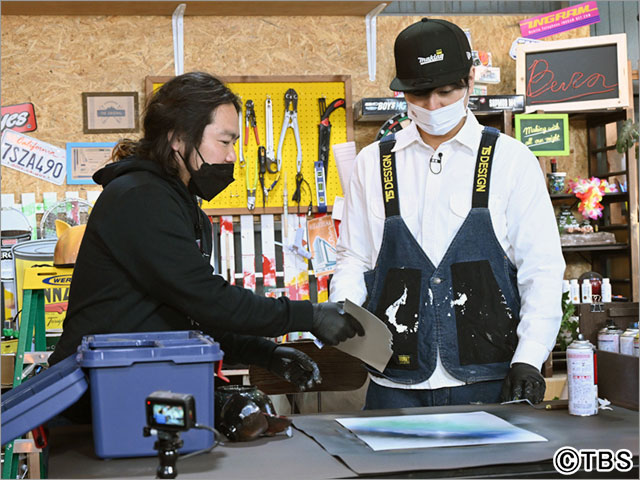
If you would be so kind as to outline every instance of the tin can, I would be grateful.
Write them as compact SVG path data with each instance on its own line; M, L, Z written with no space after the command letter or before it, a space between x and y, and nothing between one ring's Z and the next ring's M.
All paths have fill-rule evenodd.
M568 403L568 408L569 414L579 416L590 416L598 413L596 356L594 346L579 333L578 339L574 341L566 349L567 361Z
M634 328L629 328L625 331L624 331L620 337L620 353L626 355L634 355L634 340L639 331L638 329Z
M598 335L598 349L604 351L616 353L620 353L620 337L623 331L615 325L611 319L609 319L606 326L599 330Z

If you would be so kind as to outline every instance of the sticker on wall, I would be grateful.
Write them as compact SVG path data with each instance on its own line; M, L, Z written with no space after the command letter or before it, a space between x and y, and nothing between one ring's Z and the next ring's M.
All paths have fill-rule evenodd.
M8 167L58 185L63 184L66 174L66 153L63 149L12 130L5 130L2 135L2 150L1 165Z
M522 36L535 39L542 38L559 33L580 27L600 22L600 17L596 1L589 1L535 17L523 20L519 22Z
M37 125L34 106L31 102L1 107L1 131L8 129L18 132L28 132L37 130Z
M500 83L500 67L490 67L482 65L475 66L475 74L474 76L475 82L482 83L495 84Z
M523 45L542 42L542 40L535 39L529 38L519 37L514 40L511 46L509 51L509 55L513 60L517 60L517 52L516 50L518 45Z

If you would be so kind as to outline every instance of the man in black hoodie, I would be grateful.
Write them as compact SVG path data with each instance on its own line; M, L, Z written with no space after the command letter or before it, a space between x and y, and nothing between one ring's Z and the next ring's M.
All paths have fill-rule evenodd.
M232 183L240 106L238 98L216 78L204 73L192 72L173 78L156 92L148 105L144 118L144 136L140 141L122 140L114 150L114 162L94 173L94 180L104 188L92 211L77 258L71 284L68 309L59 343L50 358L50 364L55 364L75 352L84 335L111 333L197 329L209 334L220 343L228 362L260 365L303 389L321 381L317 365L306 355L295 349L278 345L261 337L275 337L291 331L310 331L325 344L333 345L364 332L361 325L334 303L313 304L308 301L292 301L287 298L266 298L229 283L213 272L210 262L212 235L210 222L198 205L195 195L210 200Z

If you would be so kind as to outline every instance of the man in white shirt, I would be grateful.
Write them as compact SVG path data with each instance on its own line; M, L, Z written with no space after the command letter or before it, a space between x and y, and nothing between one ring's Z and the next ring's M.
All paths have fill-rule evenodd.
M372 371L365 409L461 404L526 398L537 403L544 399L545 383L539 369L552 350L561 320L561 285L565 266L553 211L537 159L522 143L491 128L483 128L467 107L474 80L470 45L462 29L447 21L424 19L399 33L395 45L396 75L390 89L404 92L411 124L394 136L367 146L359 153L350 182L338 245L338 261L331 285L331 301L349 300L362 304L385 322L393 335L393 355L384 372Z

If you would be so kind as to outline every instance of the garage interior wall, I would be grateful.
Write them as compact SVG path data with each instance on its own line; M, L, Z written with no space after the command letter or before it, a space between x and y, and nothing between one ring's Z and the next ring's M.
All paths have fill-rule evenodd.
M81 92L110 92L139 91L141 108L145 103L144 80L146 76L174 75L171 16L53 16L1 15L2 77L2 106L32 101L35 107L38 129L27 134L62 148L69 142L116 142L123 134L83 134ZM389 84L394 75L393 44L396 36L402 29L421 18L417 16L380 16L377 20L377 74L375 83L368 79L365 21L361 16L327 16L315 17L193 16L185 15L184 20L184 71L203 70L219 76L244 75L351 75L354 103L363 97L390 96ZM511 44L520 34L518 23L523 17L515 15L478 16L441 17L471 30L473 48L491 52L494 66L500 66L502 83L488 86L488 94L515 94L515 62L507 55ZM35 192L37 202L42 202L42 192L57 192L60 198L66 190L80 191L101 189L90 185L57 186L8 168L2 168L2 193L14 193L19 203L21 193ZM562 162L569 175L586 175L586 133L582 124L572 124L572 156ZM358 151L373 140L380 123L355 123L355 133ZM554 39L589 37L589 26L558 34Z

